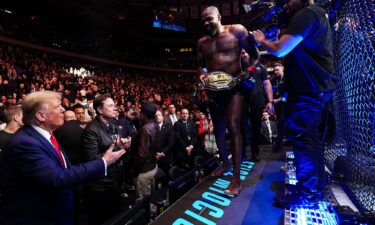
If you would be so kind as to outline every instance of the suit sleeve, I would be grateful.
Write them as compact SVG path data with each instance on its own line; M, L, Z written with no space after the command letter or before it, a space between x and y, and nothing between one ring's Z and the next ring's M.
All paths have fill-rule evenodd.
M48 148L45 147L42 143L27 139L11 145L11 148L13 152L14 168L19 176L25 179L25 182L29 182L58 189L61 188L74 186L98 178L104 177L104 162L100 159L83 164L76 165L66 168L62 168Z
M167 127L168 132L166 133L167 137L167 144L161 151L165 154L171 152L172 148L173 148L175 139L175 135L174 132L173 127Z
M184 142L182 135L181 127L180 127L179 123L176 122L174 126L174 130L175 136L176 144L178 148L178 150L185 150L188 145Z

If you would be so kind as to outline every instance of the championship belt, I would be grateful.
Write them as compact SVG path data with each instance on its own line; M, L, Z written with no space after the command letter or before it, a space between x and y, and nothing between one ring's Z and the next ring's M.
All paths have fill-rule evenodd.
M214 71L216 72L211 72L207 74L205 78L203 78L204 84L204 88L208 90L214 91L229 90L231 89L239 83L241 82L242 78L242 76L234 77L225 72L221 71Z

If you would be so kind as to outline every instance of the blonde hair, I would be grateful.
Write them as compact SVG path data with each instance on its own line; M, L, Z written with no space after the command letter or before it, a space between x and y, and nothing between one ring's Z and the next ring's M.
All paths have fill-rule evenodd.
M47 104L51 102L52 100L56 99L60 99L62 98L62 94L57 92L49 91L38 91L27 95L20 105L22 105L23 117L23 123L26 125L30 125L34 123L35 121L35 114L40 110Z

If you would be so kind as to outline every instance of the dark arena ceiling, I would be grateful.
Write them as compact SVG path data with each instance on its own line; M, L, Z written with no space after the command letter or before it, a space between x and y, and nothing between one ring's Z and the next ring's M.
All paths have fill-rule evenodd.
M0 0L0 8L12 11L13 16L32 18L38 23L43 23L44 27L52 29L60 29L69 32L81 32L97 34L99 33L110 34L117 37L119 42L131 42L135 43L140 42L151 44L187 47L191 47L195 46L197 39L203 35L200 23L200 14L202 9L209 5L216 5L221 11L223 24L241 23L250 30L257 28L257 21L251 19L262 13L261 10L245 13L243 8L243 4L250 4L258 1L248 0L217 0L213 1L193 0L62 0ZM153 28L153 21L157 19L166 23L180 26L186 29L186 32L181 32L157 28ZM273 3L275 1L267 0L261 2Z

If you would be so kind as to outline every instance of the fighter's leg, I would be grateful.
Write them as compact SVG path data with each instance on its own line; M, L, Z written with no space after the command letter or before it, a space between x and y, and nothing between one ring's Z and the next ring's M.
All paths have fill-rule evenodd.
M244 95L235 94L230 97L228 104L226 122L227 120L227 125L230 137L230 141L231 145L230 146L232 155L233 167L233 178L229 187L225 191L225 193L230 194L238 195L241 188L240 183L240 172L241 156L243 145L241 130L241 116L243 109L244 99Z
M218 168L211 173L211 176L219 176L223 174L230 165L232 163L228 160L229 155L227 147L226 134L226 128L225 113L226 111L225 96L219 93L214 93L209 97L211 97L211 101L209 106L210 112L214 127L214 131L217 147L218 147L220 156L223 161L223 166Z

